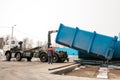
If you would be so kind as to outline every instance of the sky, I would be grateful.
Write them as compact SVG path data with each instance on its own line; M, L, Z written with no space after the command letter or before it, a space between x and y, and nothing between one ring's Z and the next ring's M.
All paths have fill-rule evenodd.
M110 36L118 36L118 34L120 31L120 0L0 0L0 37L7 35L11 35L12 29L13 25L14 26L13 35L15 37L19 40L21 40L24 38L28 37L28 38L33 40L34 41L47 41L47 34L49 30L58 30L60 23L62 23L67 26L74 27L72 28L78 27L81 29L92 32L95 31L98 33ZM53 42L55 39L56 34L54 34L52 38Z

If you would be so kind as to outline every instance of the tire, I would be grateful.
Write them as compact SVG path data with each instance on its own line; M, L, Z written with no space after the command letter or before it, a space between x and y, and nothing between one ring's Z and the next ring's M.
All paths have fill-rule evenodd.
M22 58L20 53L17 53L16 55L16 59L17 61L21 61Z
M48 61L48 57L46 53L42 53L40 56L41 63L42 62L47 62Z
M66 59L68 62L68 57L67 52L61 51L57 54L59 54L59 62L63 63L63 61L64 63Z
M53 63L55 63L59 62L59 58L57 54L55 53L53 56Z
M31 61L32 58L31 57L27 57L27 61Z
M61 63L65 62L65 60L66 59L62 58L60 60Z
M11 56L10 52L6 52L6 61L10 61L11 57Z

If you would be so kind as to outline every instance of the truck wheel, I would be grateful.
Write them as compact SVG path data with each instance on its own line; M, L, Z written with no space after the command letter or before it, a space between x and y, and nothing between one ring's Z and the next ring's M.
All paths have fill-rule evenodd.
M17 61L21 61L22 58L20 53L17 53L16 55L16 59Z
M59 61L59 58L57 54L55 53L53 56L53 63L55 63Z
M31 61L32 58L31 57L27 57L27 61Z
M9 60L10 62L11 56L10 52L6 52L6 59L8 62Z
M42 62L47 62L48 61L48 57L46 53L42 53L40 56L41 63Z
M65 60L66 59L62 58L60 60L61 63L65 62Z

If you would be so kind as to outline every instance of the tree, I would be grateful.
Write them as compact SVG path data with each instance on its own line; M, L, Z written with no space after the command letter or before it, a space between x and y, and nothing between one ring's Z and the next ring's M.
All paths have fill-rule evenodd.
M42 42L38 40L37 42L37 46L42 46Z
M7 35L4 39L5 43L8 44L7 41L10 40L10 35Z
M29 39L28 38L24 38L23 41L23 50L27 50L27 46Z
M31 40L33 39L29 40L27 47L27 49L31 49L33 45L33 40Z
M31 38L31 40L28 38L24 38L23 41L23 47L22 45L23 49L23 50L27 50L33 48L33 40Z

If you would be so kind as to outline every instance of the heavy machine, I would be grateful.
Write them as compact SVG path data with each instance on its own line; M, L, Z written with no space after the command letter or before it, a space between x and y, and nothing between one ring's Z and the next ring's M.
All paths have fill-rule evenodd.
M100 60L108 63L110 61L114 61L119 60L120 62L120 41L118 41L116 36L112 37L96 33L95 30L93 33L91 32L79 29L78 27L74 28L60 24L56 38L56 43L58 43L65 46L75 49L79 51L78 56L80 59L89 60L93 60L98 61L96 60L100 61Z
M19 45L12 48L11 47L9 51L8 49L5 53L6 59L8 61L12 60L10 59L12 58L16 58L17 61L21 61L22 58L27 58L28 61L31 61L32 57L31 58L31 53L26 51L23 51L22 48L22 43L24 43L20 41L18 44L19 44Z
M5 54L7 62L8 60L9 62L11 58L16 58L17 61L21 61L22 58L27 58L27 61L31 61L32 57L39 58L40 58L41 62L47 62L48 61L47 50L45 50L41 47L37 47L27 50L22 50L22 43L20 40L19 45L20 46L16 46L12 48L11 49L6 51ZM67 52L61 51L57 52L56 51L54 55L53 56L53 61L54 63L59 62L65 62L63 61L68 60L68 57ZM51 43L51 34L57 32L57 30L51 30L53 31L48 31L48 49L50 47Z

